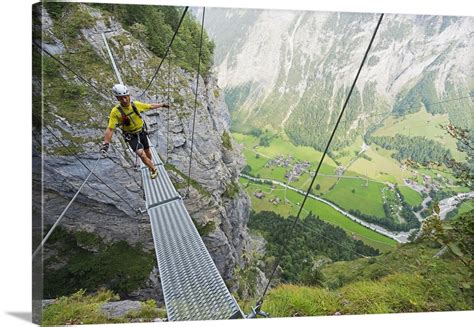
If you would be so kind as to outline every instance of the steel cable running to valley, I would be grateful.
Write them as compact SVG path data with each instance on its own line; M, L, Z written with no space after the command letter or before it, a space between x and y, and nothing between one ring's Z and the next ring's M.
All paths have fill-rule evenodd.
M80 186L73 197L69 202L48 232L40 244L33 253L32 258L33 259L35 258L51 235L52 233L63 218L69 208L76 199L79 194L84 186L92 175L93 175L94 170L97 168L98 164L101 159L100 155L99 157L96 161L95 164L90 172L86 178Z
M165 163L168 163L169 155L169 151L170 131L170 105L171 107L170 98L171 78L171 59L172 55L170 53L170 57L168 59L168 69L167 98L167 102L168 106L167 111L167 134L166 155L166 159Z
M88 85L93 89L99 94L105 98L108 99L101 90L96 87L88 81L78 73L72 69L67 65L46 50L40 45L33 41L33 44L62 66L74 74L75 76ZM70 148L70 147L65 144L49 127L41 123L42 127L46 128L52 136L62 144L88 171L92 171ZM98 176L94 173L93 175L110 190L125 203L130 207L133 211L138 212L137 208L132 207L129 202L124 199L119 193L114 190L104 181ZM33 115L42 123L42 119L38 117L34 112Z
M358 79L361 71L367 58L380 25L383 18L384 14L382 13L379 18L376 26L357 73L347 96L342 109L340 113L322 156L320 160L312 180L310 184L296 216L288 233L288 237L291 236L295 227L298 222L305 203L309 195L315 180L318 174L323 162L326 155L332 142L334 136L347 106ZM274 267L266 285L265 289L260 298L256 303L256 307L254 311L259 312L268 289L273 278L277 268L280 263L281 259L281 255L280 255L274 265ZM287 243L286 242L282 248L281 253L283 253L283 251L286 247Z
M137 97L140 98L147 92L154 80L158 74L161 67L170 50L181 25L185 17L187 11L189 7L187 5L184 9L181 17L177 27L167 48L155 72L144 91Z
M202 21L201 24L200 43L199 50L198 65L196 79L196 84L195 93L194 104L193 123L192 128L191 145L189 161L188 178L188 183L187 187L186 196L188 195L190 187L191 175L191 170L193 150L194 137L195 127L196 113L197 105L197 101L199 85L199 81L201 61L202 50L203 36L204 25L205 15L205 7L203 7Z
M92 171L79 157L79 156L72 151L69 146L64 143L50 128L45 125L43 127L47 129L50 134L72 155L76 158L79 162L83 166L90 172ZM116 191L109 186L105 181L100 178L97 174L93 173L94 178L95 177L111 191L120 199L132 209L133 211L137 212L139 211L135 208L125 199Z
M105 99L108 100L112 97L110 96L106 96L107 92L103 92L103 90L101 90L86 79L55 56L41 46L41 45L34 41L32 41L33 45L35 46L41 51L47 54L47 55L76 76L78 78L89 86Z

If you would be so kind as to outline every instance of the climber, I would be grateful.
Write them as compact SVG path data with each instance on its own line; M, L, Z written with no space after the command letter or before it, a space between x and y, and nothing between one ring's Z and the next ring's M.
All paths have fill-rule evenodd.
M158 174L158 170L153 163L146 130L146 126L140 114L142 112L152 109L165 108L169 108L168 104L160 103L147 104L136 101L131 101L129 92L126 86L119 84L115 84L112 89L114 95L120 103L111 109L108 126L105 132L104 141L100 149L101 155L106 156L113 134L115 128L119 126L123 133L124 138L134 152L139 156L142 161L150 170L150 175L152 179L156 178Z

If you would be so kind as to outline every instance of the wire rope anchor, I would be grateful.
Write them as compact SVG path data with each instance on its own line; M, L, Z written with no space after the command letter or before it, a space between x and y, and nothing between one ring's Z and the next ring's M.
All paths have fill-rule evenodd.
M262 311L261 308L263 301L262 302L261 300L257 302L255 307L252 307L252 309L251 313L246 316L246 319L251 319L256 318L259 316L266 317L264 318L268 318L270 317L269 313Z
M147 213L147 210L145 209L143 209L139 207L135 209L136 214L138 215Z

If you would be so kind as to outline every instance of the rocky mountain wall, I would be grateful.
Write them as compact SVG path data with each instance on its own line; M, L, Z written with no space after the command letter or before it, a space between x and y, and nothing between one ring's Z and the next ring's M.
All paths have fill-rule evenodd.
M185 199L185 205L198 228L206 226L203 239L224 280L232 280L234 268L243 265L242 255L248 239L246 224L249 216L250 200L244 191L228 192L229 187L234 186L244 162L239 148L232 141L230 146L223 146L223 137L230 129L230 116L215 76L204 79L200 76L197 102L191 175L192 183L189 194ZM43 124L71 148L67 150L43 127L43 207L45 227L53 224L89 172L69 151L76 153L86 166L92 168L99 154L98 150L107 122L108 113L115 103L96 96L90 88L83 89L77 99L81 104L80 108L74 108L75 102L67 103L64 90L61 96L57 96L57 90L84 87L78 79L57 65L49 71L50 60L44 55L43 93L36 89L35 96L43 96ZM110 16L81 3L78 10L92 20L92 24L78 30L72 38L63 37L61 26L56 26L47 11L43 9L43 47L74 67L82 59L83 65L75 68L102 90L114 82L101 34L106 30L113 30L107 37L125 82L131 88L132 98L145 102L163 102L167 97L165 77L162 73L144 97L138 98L160 60ZM136 208L144 208L144 197L140 172L134 170L135 156L126 147L117 131L107 158L100 161L95 172L108 186L92 176L60 225L69 230L91 232L110 242L124 240L132 244L142 244L147 251L154 249L148 215L135 213ZM163 161L167 161L168 172L177 189L183 196L186 192L188 167L191 144L196 75L172 65L172 88L170 92L171 110L148 111L145 118L151 131L150 138ZM161 297L155 290L159 281L156 270L150 272L150 278L143 290L137 290L136 297ZM38 138L34 143L37 150L41 144ZM86 53L79 58L76 53ZM115 192L127 201L120 199ZM38 82L39 76L33 76Z
M265 10L210 8L206 13L206 27L216 44L216 71L220 85L226 92L226 99L234 120L233 128L243 132L248 126L269 128L286 131L295 143L309 145L319 149L328 136L328 126L333 125L362 59L378 19L378 15L359 13L341 13L277 10ZM401 115L415 111L424 105L430 113L448 113L452 122L466 128L472 128L472 123L465 122L466 109L473 105L472 98L464 98L460 101L448 101L472 94L474 75L473 39L474 21L472 17L454 17L386 14L383 19L365 66L362 71L346 115L347 121L341 129L347 131L336 137L342 141L350 139L366 130L372 125L379 122L392 112ZM310 130L316 127L325 133L299 133L302 129ZM429 104L447 101L440 105Z

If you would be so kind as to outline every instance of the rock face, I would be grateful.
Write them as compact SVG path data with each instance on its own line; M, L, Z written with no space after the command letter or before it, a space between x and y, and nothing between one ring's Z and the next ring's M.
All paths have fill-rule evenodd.
M139 311L141 308L141 302L137 301L125 300L126 301L114 302L108 302L104 304L101 306L101 310L110 318L117 318L125 316L125 315L131 311Z
M245 10L210 8L206 13L206 27L216 43L216 63L219 82L228 96L227 100L235 122L243 123L242 130L249 125L262 128L271 125L274 129L284 130L294 142L321 148L328 136L325 126L332 126L364 55L379 16L373 14L272 10ZM347 135L338 135L339 140L351 138L383 119L385 114L392 112L399 114L416 111L424 105L430 113L448 113L451 121L457 125L472 129L472 122L468 123L463 119L472 103L469 97L474 74L473 39L474 26L472 17L458 17L395 15L389 14L384 17L365 66L358 81L343 124ZM314 129L315 122L324 133L302 133L297 130ZM429 105L443 101L443 105Z
M197 102L192 155L191 178L194 182L185 201L186 207L197 225L215 226L208 229L203 239L224 280L232 280L234 267L244 265L241 257L248 238L246 224L249 216L250 200L242 189L231 197L224 196L228 186L237 182L244 160L235 143L231 148L223 146L222 135L230 129L230 116L215 78L211 76L204 80L200 76ZM135 158L124 145L119 135L115 133L108 158L101 160L94 172L105 184L93 175L60 224L65 228L76 231L83 230L97 234L107 241L125 240L132 244L142 244L145 249L153 250L153 241L147 214L136 214L135 209L144 207L144 196L140 172L134 170ZM47 128L43 129L44 165L44 224L51 226L89 172L74 156L61 152L62 147L52 133L70 146L80 143L77 153L83 163L90 168L94 167L98 156L98 144L103 136L108 112L114 103L100 98L91 100L89 105L105 109L81 122L68 120L55 109L60 105L51 95L57 85L45 79L44 102L45 112L53 113L52 118L44 121ZM191 146L194 103L195 75L173 66L173 78L178 82L173 84L174 92L171 99L171 109L147 113L146 121L152 131L150 138L163 160L168 162L170 176L181 194L185 193ZM104 45L99 33L113 24L109 42L126 82L129 71L138 72L143 76L142 84L149 80L155 67L148 66L149 60L160 61L140 43L112 19L102 17L101 11L80 4L82 9L89 13L96 21L93 27L81 30L77 37L77 47L86 45L96 53L98 61L107 62ZM54 25L44 10L43 13L47 24L43 25L46 46L56 50L58 57L67 56L66 48L54 31ZM134 293L133 297L139 299L152 297L161 300L158 272L154 270L144 288ZM153 86L147 94L138 100L146 102L162 102L166 94L161 86ZM111 77L109 72L97 72L97 84L109 82ZM72 79L61 69L56 73L63 78L65 83L80 83ZM130 82L132 95L136 100L142 89ZM126 42L126 46L115 41L117 36Z

